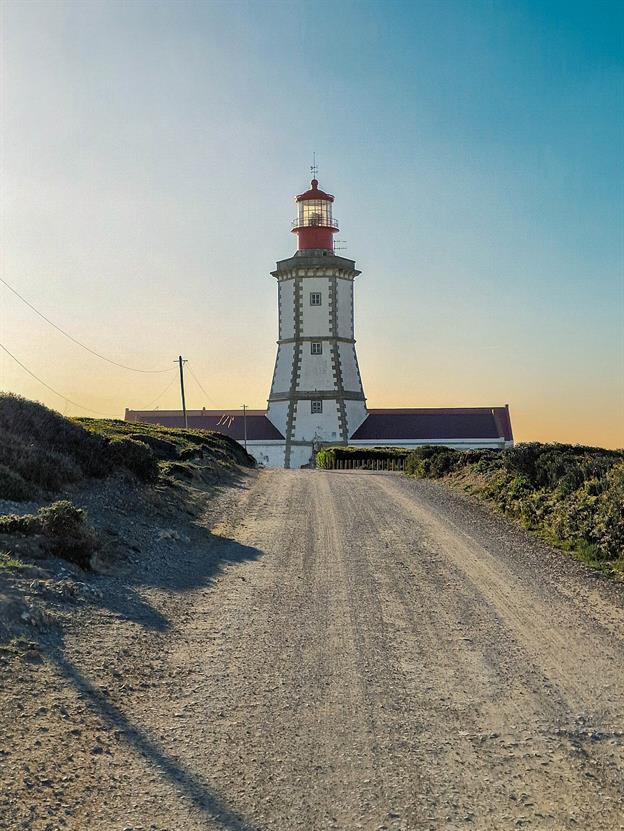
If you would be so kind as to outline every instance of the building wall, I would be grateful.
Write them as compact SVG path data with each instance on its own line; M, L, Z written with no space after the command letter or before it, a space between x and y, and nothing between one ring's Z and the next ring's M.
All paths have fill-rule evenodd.
M342 374L342 380L344 389L348 391L360 391L362 387L356 358L355 347L352 343L339 342L337 343Z
M354 281L345 279L337 279L336 283L336 287L338 298L337 308L338 312L337 317L337 336L343 338L354 338L354 301L353 297L354 289Z
M323 414L311 414L311 401L303 399L296 402L295 441L323 442L330 441L339 442L341 438L338 407L336 400L327 399L323 400Z
M331 333L329 316L330 302L330 277L306 277L302 279L301 330L301 335L305 337L318 336L328 337ZM311 293L321 293L321 305L311 305L310 298Z
M279 319L279 338L284 339L293 338L295 329L294 302L294 277L292 279L281 281L278 285Z
M284 400L270 403L270 410L267 411L267 417L279 431L282 435L286 436L288 422L289 410L289 400Z
M272 387L272 391L285 393L290 391L293 363L294 343L281 344L277 354Z
M302 346L301 365L300 363L298 389L310 391L318 390L325 391L334 389L335 380L334 375L331 344L327 341L321 341L322 355L311 354L311 341L303 341Z
M366 405L364 401L346 401L345 404L347 413L348 429L349 438L359 427L365 420L367 416Z
M306 465L313 465L313 449L311 445L295 445L291 447L290 454L290 461L289 466L294 470Z
M250 442L247 443L247 450L256 460L257 464L262 465L268 468L285 468L285 456L286 442ZM302 445L295 445L291 447L290 454L290 467L294 469L299 468L310 463L314 452L312 443Z
M257 463L270 468L284 468L285 442L247 442L247 451L255 458ZM243 444L243 442L238 443Z

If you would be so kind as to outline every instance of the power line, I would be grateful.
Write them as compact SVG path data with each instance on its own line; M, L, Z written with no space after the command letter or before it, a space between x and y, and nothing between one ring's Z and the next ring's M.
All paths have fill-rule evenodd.
M202 385L198 379L195 375L191 366L188 362L187 367L191 375L208 401L214 404L214 400L208 395Z
M164 396L177 380L177 376L174 376L164 389L161 392L152 402L142 409L144 410L148 410L159 400Z
M153 374L163 373L172 371L173 368L158 370L147 370L131 367L117 362L102 355L75 338L70 334L52 321L27 300L14 288L0 276L0 281L15 295L32 310L50 325L74 343L93 355L115 366L134 372Z
M29 375L53 393L63 399L65 402L84 410L107 418L116 418L117 416L97 411L76 402L70 399L52 387L36 375L29 369L14 355L2 344L0 342L0 348L5 352Z

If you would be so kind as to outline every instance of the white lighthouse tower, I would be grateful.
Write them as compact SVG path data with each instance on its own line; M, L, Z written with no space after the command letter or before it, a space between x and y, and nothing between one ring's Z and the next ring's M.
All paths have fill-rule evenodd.
M333 236L339 227L332 215L333 196L318 189L318 181L313 179L309 190L296 197L298 212L292 229L298 238L298 250L291 258L279 261L272 275L278 280L279 326L278 349L267 413L268 418L285 438L283 466L296 468L309 462L315 449L322 443L345 444L367 416L366 403L355 350L354 327L354 280L359 274L354 261L334 255Z

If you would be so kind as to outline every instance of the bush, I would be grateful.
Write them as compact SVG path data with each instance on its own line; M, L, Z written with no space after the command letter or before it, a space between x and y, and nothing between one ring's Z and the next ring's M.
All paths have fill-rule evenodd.
M592 447L557 444L524 443L503 451L502 458L505 469L512 473L523 474L535 489L542 487L552 489L559 488L562 492L569 493L577 489L588 479L605 476L612 467L622 460L622 452Z
M459 464L461 457L460 452L443 446L424 445L410 452L406 458L405 467L405 473L421 478L427 477L434 478L440 478L455 469Z
M23 534L37 533L40 529L40 523L37 517L30 514L22 515L9 514L9 515L0 516L0 533L10 534L15 533L25 533Z
M0 499L16 501L21 501L31 499L35 494L35 489L27 483L23 477L16 471L0 463Z
M158 464L152 450L144 442L128 437L110 438L107 449L110 459L115 466L122 466L145 482L155 482L158 477Z
M504 451L481 450L456 452L444 448L427 446L416 448L406 459L406 472L419 477L439 478L457 473L462 486L560 547L575 550L580 557L594 563L604 561L624 563L624 452L599 448L558 444L525 443Z
M66 500L61 500L39 510L37 517L42 532L48 539L51 553L75 563L84 568L89 566L91 556L97 548L97 540L94 530L88 525L86 512L76 507L70 502Z

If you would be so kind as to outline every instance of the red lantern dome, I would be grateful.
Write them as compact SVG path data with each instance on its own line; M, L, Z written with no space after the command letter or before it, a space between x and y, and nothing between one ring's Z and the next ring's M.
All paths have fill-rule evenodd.
M318 179L313 179L309 190L297 196L298 215L292 224L292 231L298 235L298 250L321 249L333 251L333 234L338 231L338 223L332 216L332 204L334 200L334 196L318 189Z

